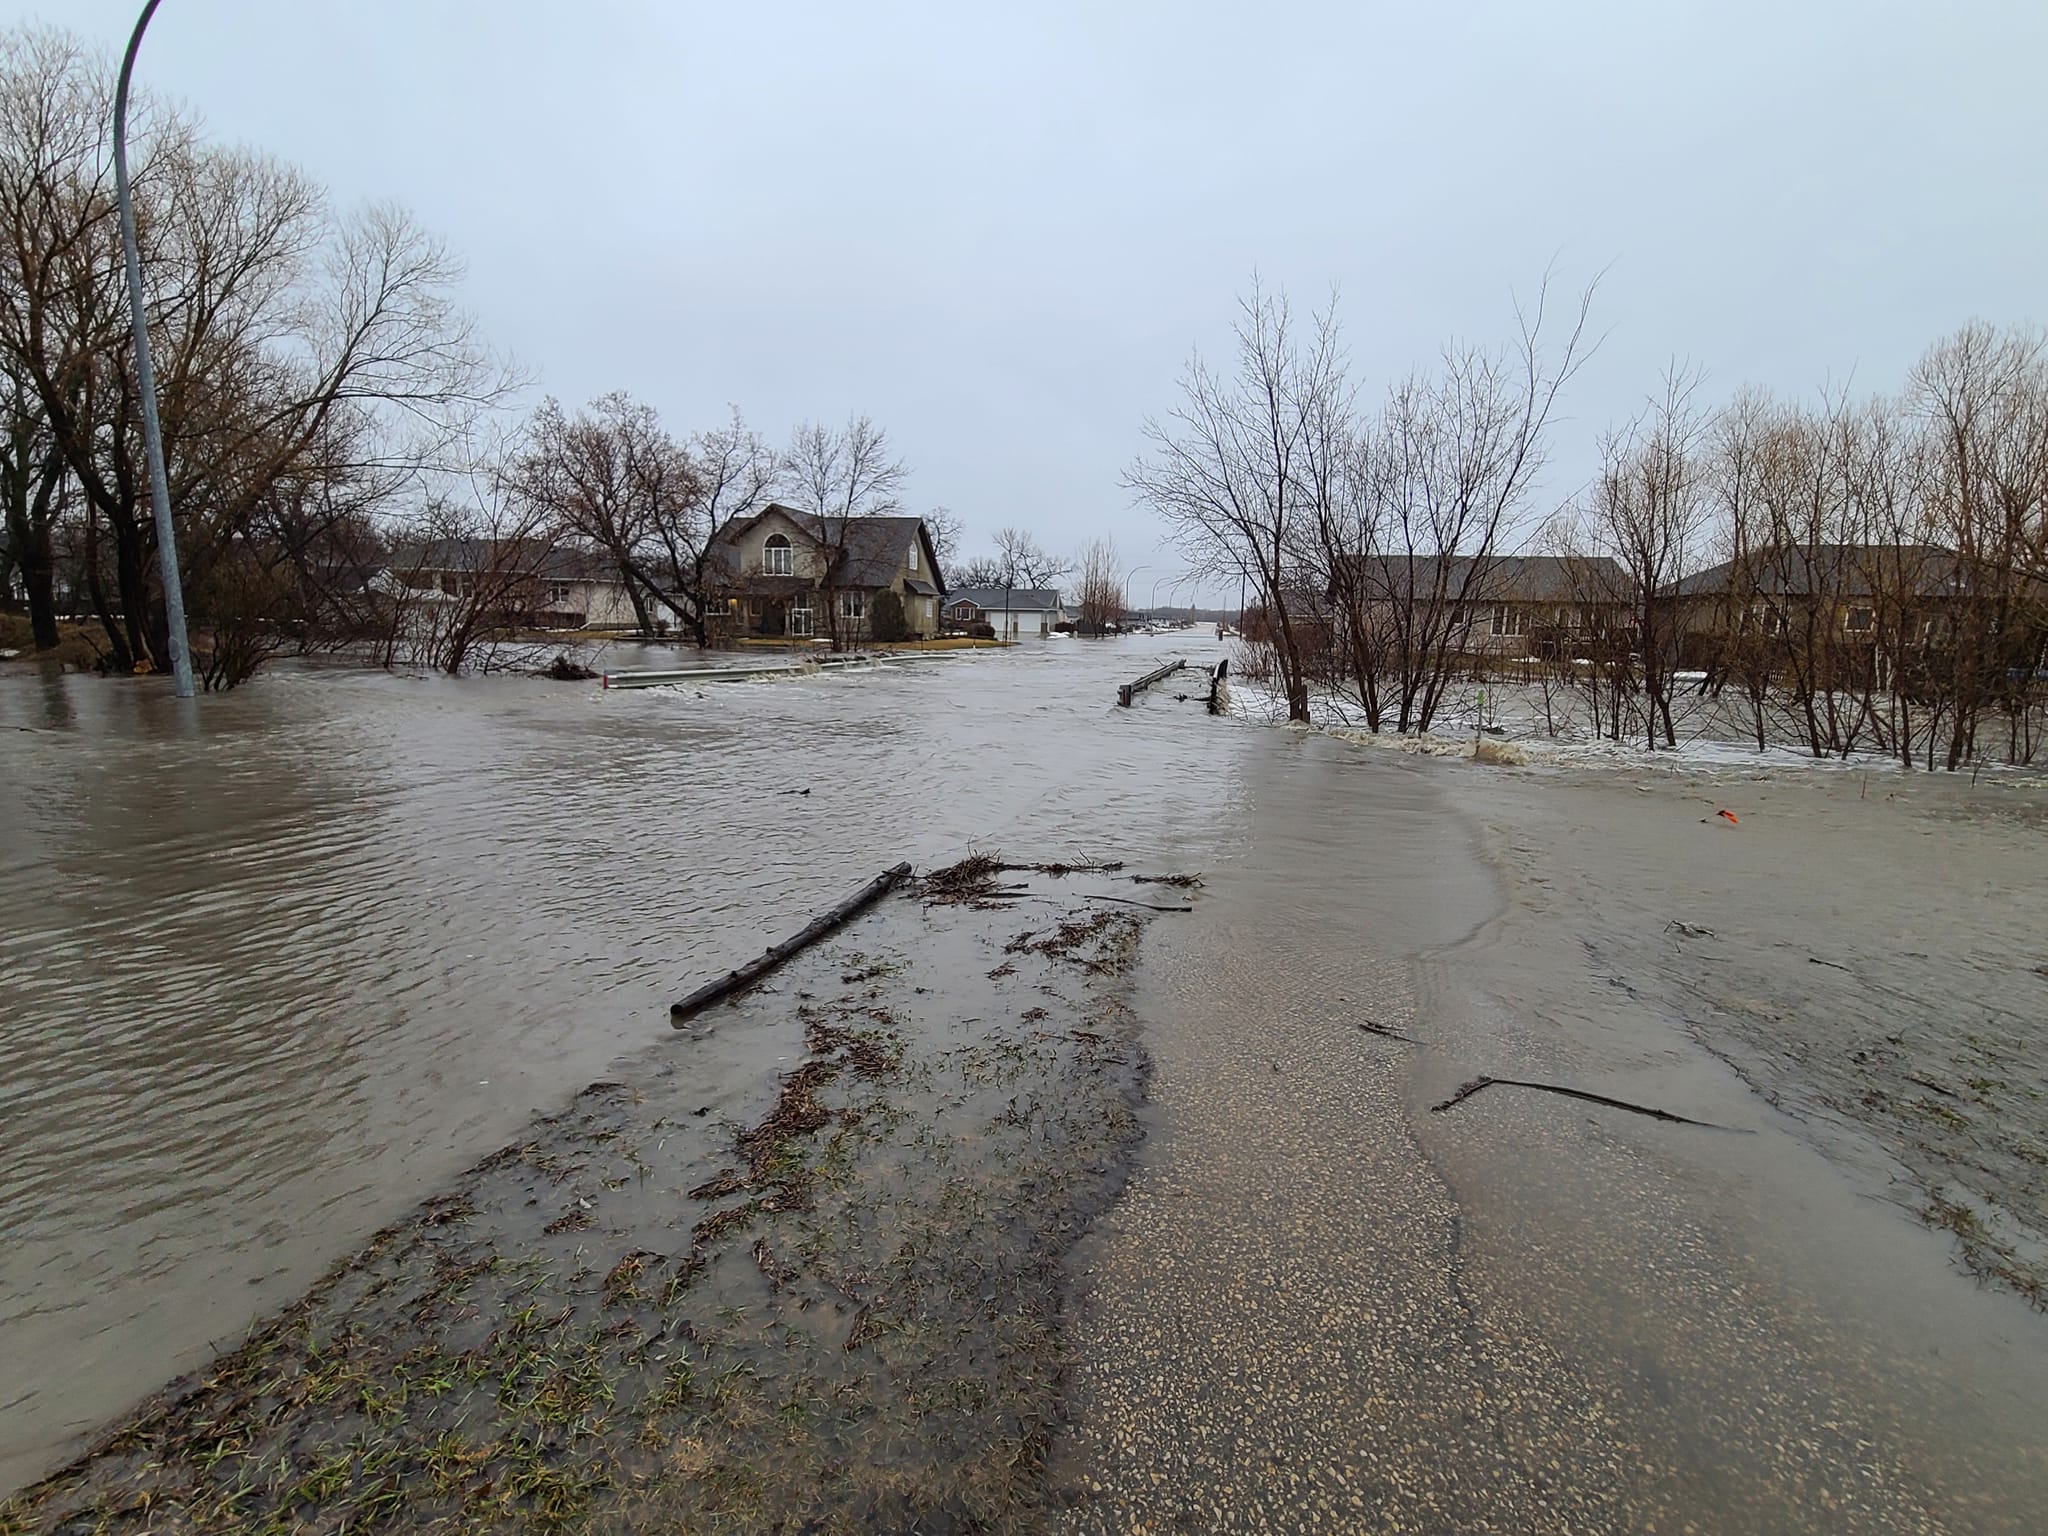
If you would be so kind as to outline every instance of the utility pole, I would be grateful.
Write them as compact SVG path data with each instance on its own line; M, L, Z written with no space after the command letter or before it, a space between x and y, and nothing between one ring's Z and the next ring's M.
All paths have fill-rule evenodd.
M160 0L147 0L130 40L119 72L113 122L113 148L118 210L129 295L146 458L158 544L158 554L175 691L179 698L192 698L195 692L183 597L169 498L148 333L136 230L126 159L126 116L131 74L145 30Z

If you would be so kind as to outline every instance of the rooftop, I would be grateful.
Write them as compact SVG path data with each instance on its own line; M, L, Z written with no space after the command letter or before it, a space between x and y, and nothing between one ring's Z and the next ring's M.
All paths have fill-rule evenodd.
M979 609L1016 612L1050 611L1060 608L1060 596L1057 589L985 587L956 588L948 597L949 606L966 600Z
M781 514L806 532L819 547L839 550L841 562L832 579L843 585L857 587L884 587L894 581L904 553L915 539L930 554L929 535L923 533L923 519L915 516L877 515L846 518L827 517L780 503L771 503L749 516L732 520L714 537L713 546L722 556L729 576L737 575L735 541L770 514ZM933 560L928 576L943 592L943 576Z
M1944 596L1960 589L1959 558L1952 552L1933 545L1818 544L1809 546L1770 546L1682 578L1670 590L1678 597L1721 595L1737 588L1763 596L1809 596L1818 592L1847 596L1870 596L1876 582L1894 593L1908 586L1917 597Z

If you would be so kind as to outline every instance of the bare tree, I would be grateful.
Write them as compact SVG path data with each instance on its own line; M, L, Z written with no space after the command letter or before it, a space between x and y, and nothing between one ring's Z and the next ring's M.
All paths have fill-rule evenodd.
M1004 596L1004 639L1014 638L1015 621L1009 617L1009 602L1015 590L1046 589L1072 570L1072 563L1054 556L1043 549L1031 533L1013 526L1007 526L996 531L996 554L989 563L988 581L976 584L1001 589Z
M843 429L834 430L814 421L797 426L782 460L781 473L792 493L805 500L819 521L818 535L826 570L821 585L833 649L843 649L851 630L841 617L840 591L846 572L849 537L857 520L871 516L896 514L900 509L900 493L909 471L892 453L886 432L864 415L852 415Z
M1009 525L996 531L997 562L1003 578L1001 584L1024 588L1048 588L1075 569L1075 562L1046 551L1029 532Z
M394 529L393 551L382 586L387 606L378 661L456 675L466 671L491 671L524 664L528 650L504 643L534 621L544 606L544 578L559 546L559 529L540 505L507 492L506 448L485 441L472 447L473 462L464 473L442 476L417 509Z
M1120 627L1128 605L1114 541L1099 538L1086 546L1081 556L1076 626L1078 633L1100 637Z
M1358 432L1348 476L1335 481L1349 499L1340 518L1322 518L1324 568L1355 573L1339 588L1354 673L1375 730L1388 712L1400 732L1429 730L1482 607L1495 599L1495 569L1506 533L1522 516L1547 452L1548 432L1559 394L1588 357L1585 330L1594 289L1582 290L1562 343L1553 351L1546 340L1550 286L1547 277L1530 308L1517 305L1518 341L1500 353L1469 346L1449 346L1435 375L1415 375L1393 390L1376 420Z
M1005 586L1007 575L1002 556L998 553L977 556L958 566L953 573L951 585L957 588L996 588Z
M710 643L707 617L718 575L711 568L717 536L727 525L776 495L782 461L764 437L749 427L735 406L725 426L693 433L686 450L695 494L692 502L665 508L654 520L652 535L668 590L688 598L688 619L699 645Z
M33 644L43 651L59 644L55 595L56 556L53 533L70 506L73 487L63 451L48 430L46 417L31 386L0 359L0 388L6 395L0 402L0 552L0 595L5 593L11 576L18 572L26 599Z
M507 461L505 490L529 506L537 517L587 541L603 553L627 591L640 633L653 632L652 604L660 604L687 621L693 611L677 587L664 588L658 577L659 529L683 527L702 501L702 491L687 455L662 427L653 408L614 391L571 418L552 397L542 402L529 424L524 445Z
M208 564L246 565L248 524L278 484L321 473L397 487L455 438L469 414L497 402L516 380L492 361L448 296L461 268L403 214L381 205L338 218L305 176L258 153L205 147L179 117L143 103L134 186L172 506L195 597L191 620L206 631L208 590L247 592L246 582L210 583ZM162 666L168 651L143 457L107 136L110 71L59 34L26 33L0 43L0 165L0 355L31 388L83 502L84 579L115 666Z
M924 522L934 555L940 566L942 572L950 567L959 549L964 524L960 516L947 507L935 506L924 515Z
M1930 350L1914 369L1908 388L1909 407L1924 427L1925 497L1929 515L1955 556L1959 592L1946 636L1948 687L1952 701L1945 764L1951 771L1976 754L1980 717L1987 708L2011 714L2032 709L2042 657L2044 570L2048 570L2048 356L2039 332L2002 332L1974 324ZM1931 767L1936 753L1930 726L1927 758Z
M1587 515L1599 551L1613 557L1627 575L1627 591L1632 595L1634 638L1646 704L1646 747L1676 746L1670 696L1677 655L1674 585L1696 554L1708 514L1701 447L1706 427L1694 399L1701 382L1698 372L1674 366L1665 376L1663 392L1644 417L1609 435Z
M1699 659L1704 665L1703 692L1719 697L1731 682L1739 689L1747 714L1748 731L1760 752L1769 742L1778 636L1756 591L1759 546L1770 540L1761 479L1780 408L1761 389L1745 389L1715 417L1708 446L1709 466L1707 484L1718 541L1716 550L1728 575L1718 588L1693 602L1706 611L1693 620Z
M1334 308L1314 317L1306 343L1297 341L1287 297L1269 294L1255 281L1235 325L1235 376L1220 375L1195 354L1182 372L1182 402L1165 421L1148 419L1144 431L1151 448L1125 474L1126 487L1165 522L1194 575L1249 581L1257 591L1279 666L1290 719L1309 719L1307 667L1296 621L1303 606L1314 606L1314 579L1303 558L1315 515L1304 487L1311 424L1326 415L1343 415L1349 389ZM1089 603L1091 576L1096 578L1098 601L1108 600L1109 588L1084 560L1082 602Z

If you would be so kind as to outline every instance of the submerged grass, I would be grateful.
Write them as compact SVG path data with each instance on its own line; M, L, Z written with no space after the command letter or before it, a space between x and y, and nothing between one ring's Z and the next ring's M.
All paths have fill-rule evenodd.
M241 1345L131 1414L67 1468L0 1505L0 1534L175 1532L986 1529L1034 1503L1058 1406L1061 1258L1092 1216L1114 1197L1137 1132L1145 1062L1113 978L1136 951L1136 915L1083 913L1016 948L970 907L912 917L920 960L808 957L795 963L808 1000L783 1027L801 1030L804 1052L747 1123L725 1126L701 1116L701 1088L652 1070L642 1082L600 1084L367 1244ZM1019 1019L1004 997L1015 986L1042 1000ZM927 962L950 947L943 978Z

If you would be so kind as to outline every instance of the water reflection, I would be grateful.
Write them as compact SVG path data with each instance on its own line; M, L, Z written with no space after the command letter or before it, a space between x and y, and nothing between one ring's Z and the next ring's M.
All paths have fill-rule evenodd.
M442 1178L633 1051L664 1039L666 1002L885 862L943 860L967 846L1200 863L1228 856L1242 759L1259 735L1164 698L1118 711L1113 686L1172 653L1207 659L1215 644L1196 636L1046 644L853 675L629 693L519 679L429 680L282 668L243 691L182 709L160 685L15 673L0 680L0 1331L0 1488L47 1466L67 1441L206 1354Z

